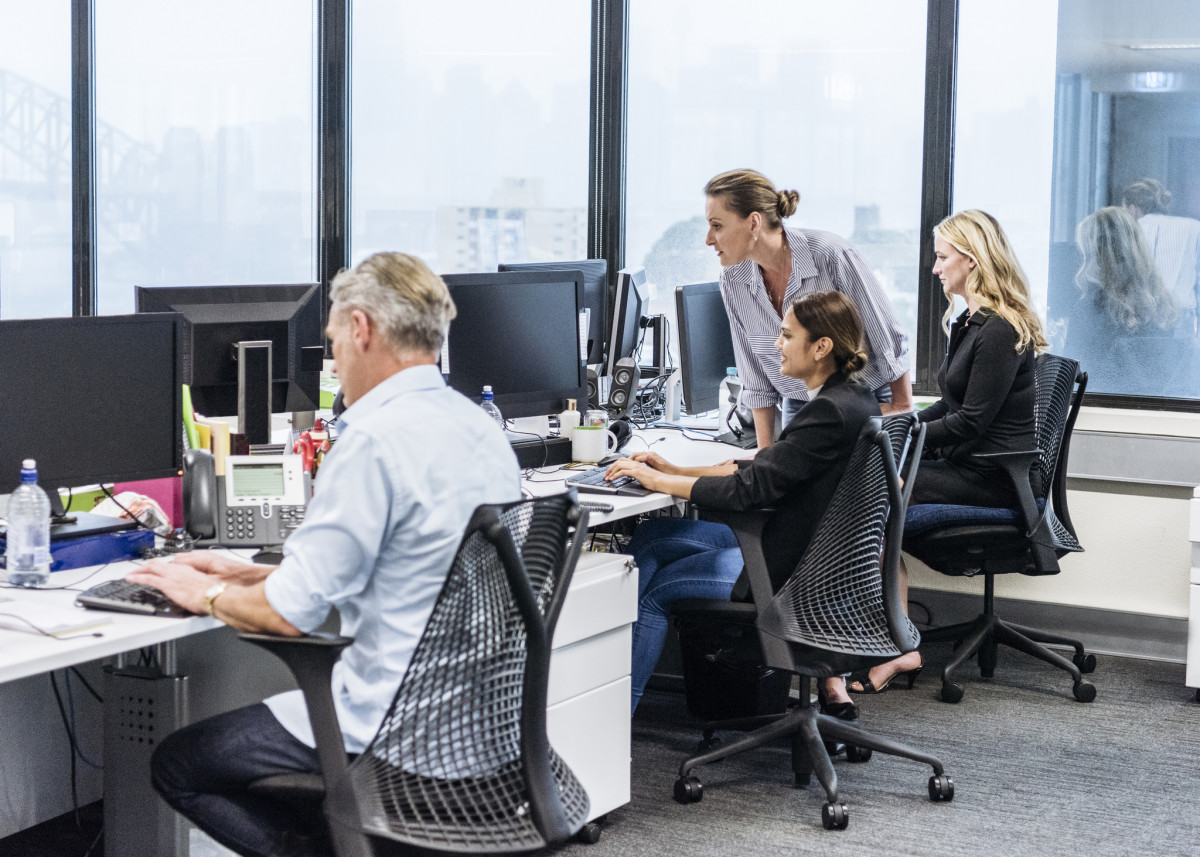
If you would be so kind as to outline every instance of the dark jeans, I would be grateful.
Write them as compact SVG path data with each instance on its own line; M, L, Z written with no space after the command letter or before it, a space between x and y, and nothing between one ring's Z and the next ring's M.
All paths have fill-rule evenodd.
M248 793L246 786L252 781L275 774L320 772L316 751L299 741L283 728L265 705L261 703L219 715L182 728L165 739L154 752L151 765L152 783L168 804L219 843L246 857L302 857L331 854L320 805L293 806Z

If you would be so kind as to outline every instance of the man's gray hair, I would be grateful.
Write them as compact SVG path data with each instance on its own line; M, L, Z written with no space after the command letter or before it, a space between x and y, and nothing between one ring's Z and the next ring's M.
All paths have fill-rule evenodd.
M331 282L331 299L335 311L359 309L372 319L396 353L417 352L437 354L441 349L449 323L456 315L456 308L443 280L418 258L400 252L380 252L369 257L352 270L342 270Z

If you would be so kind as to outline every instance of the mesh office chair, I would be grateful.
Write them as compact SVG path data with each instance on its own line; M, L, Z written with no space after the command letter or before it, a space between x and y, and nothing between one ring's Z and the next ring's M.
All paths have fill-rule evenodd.
M1006 573L1045 575L1059 573L1058 559L1069 552L1081 551L1067 508L1066 473L1071 434L1087 383L1087 374L1080 371L1077 361L1050 354L1041 354L1035 363L1035 388L1036 450L980 455L1002 466L1016 488L1021 502L1018 510L952 505L920 504L908 508L903 545L905 550L939 572L955 576L984 575L984 610L977 619L924 632L924 642L956 640L957 652L942 674L941 699L954 704L963 698L963 689L952 680L953 673L968 659L977 653L981 676L991 679L997 664L997 646L1002 643L1071 673L1075 700L1093 702L1097 690L1081 676L1095 670L1095 655L1086 653L1081 643L1060 635L999 620L994 611L994 576ZM1074 653L1071 661L1044 647L1046 643L1072 646Z
M348 764L333 704L329 671L349 639L241 634L242 638L266 648L285 660L303 690L322 768L321 777L288 775L258 781L253 791L291 800L322 794L336 857L360 857L410 846L461 853L510 853L561 843L584 827L590 805L582 785L549 745L546 730L547 686L551 643L556 621L581 549L587 514L570 495L558 495L508 504L480 506L470 520L451 569L405 675L377 735L365 751Z
M730 621L754 610L765 666L800 675L800 704L783 714L707 724L700 753L682 762L674 798L684 803L701 800L704 787L691 773L694 768L791 735L792 763L797 786L805 786L814 772L828 796L821 812L825 829L844 829L848 823L848 809L839 800L837 777L825 744L844 741L852 757L865 761L874 750L919 761L934 768L927 787L931 801L950 801L954 794L953 783L936 757L872 734L848 722L819 713L810 704L811 682L888 661L917 647L920 635L903 613L898 580L899 548L907 499L893 456L893 442L903 448L911 430L912 442L918 449L925 430L908 414L884 430L880 418L872 418L865 427L835 493L799 565L778 593L773 592L760 538L771 511L713 514L731 527L738 538L750 580L753 605L712 600L680 602L676 610L691 620ZM723 746L712 741L713 731L725 729L755 729ZM913 455L905 468L904 483L910 486L920 457Z

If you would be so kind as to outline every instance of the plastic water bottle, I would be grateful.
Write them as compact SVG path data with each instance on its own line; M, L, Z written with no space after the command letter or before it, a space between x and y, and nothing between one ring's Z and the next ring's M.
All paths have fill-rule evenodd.
M724 401L721 407L721 417L723 422L728 413L736 408L740 396L741 384L736 366L729 366L723 384L725 391Z
M37 483L36 461L27 459L22 462L21 484L11 495L7 511L6 564L9 583L14 586L33 587L45 585L49 578L50 556L50 502L46 494Z
M489 415L499 426L502 430L505 429L505 422L500 410L494 401L494 395L491 385L484 385L482 393L482 399L481 406L485 413Z

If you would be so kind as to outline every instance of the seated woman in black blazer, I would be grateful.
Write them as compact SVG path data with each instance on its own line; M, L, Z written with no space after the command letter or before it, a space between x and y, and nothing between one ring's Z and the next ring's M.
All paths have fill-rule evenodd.
M629 474L649 488L694 501L708 508L736 510L770 507L778 509L764 531L763 544L773 584L778 588L795 569L834 493L866 420L881 413L872 390L850 379L865 363L862 323L852 303L839 292L818 292L801 297L783 316L780 335L775 344L780 353L782 374L803 380L813 396L783 430L778 440L753 458L711 467L677 467L653 452L637 453L610 466L607 479ZM647 520L635 531L629 547L639 569L639 615L633 631L632 706L635 710L659 656L667 631L667 618L674 601L681 598L728 598L744 564L731 529L715 522L661 517ZM822 695L823 707L832 715L855 720L858 711L847 695L843 678L828 679Z
M943 220L934 230L936 262L932 272L939 276L951 305L943 321L949 336L949 350L937 377L943 398L918 414L926 425L925 450L911 498L911 504L952 504L1012 508L1018 504L1016 493L1003 470L973 457L978 454L1035 448L1034 390L1034 354L1047 348L1041 323L1031 306L1028 282L1001 226L989 213L970 209ZM871 670L850 684L850 692L881 692L897 675L907 676L910 688L922 666L919 653L913 652ZM966 309L949 325L955 295L966 300ZM907 573L902 573L902 594L907 592Z

